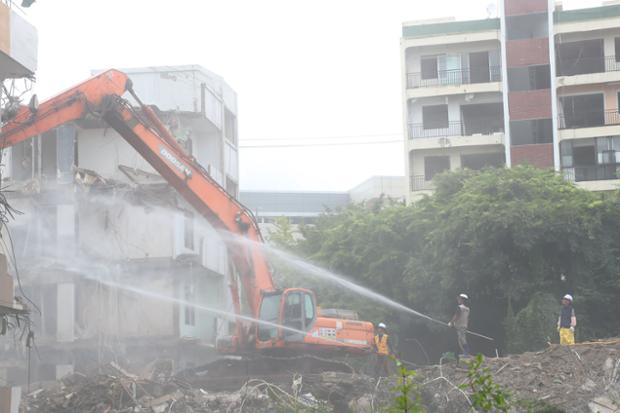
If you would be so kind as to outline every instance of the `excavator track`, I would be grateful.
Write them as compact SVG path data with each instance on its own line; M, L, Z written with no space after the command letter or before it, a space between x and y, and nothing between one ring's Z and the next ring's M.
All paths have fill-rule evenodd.
M287 357L258 354L246 357L233 357L220 359L202 366L182 371L175 376L175 381L181 385L186 385L210 391L237 391L251 380L261 380L278 385L290 385L296 377L301 376L306 381L310 381L327 372L350 374L356 374L366 370L370 363L369 356L361 356L354 359L348 358L325 358L310 354Z

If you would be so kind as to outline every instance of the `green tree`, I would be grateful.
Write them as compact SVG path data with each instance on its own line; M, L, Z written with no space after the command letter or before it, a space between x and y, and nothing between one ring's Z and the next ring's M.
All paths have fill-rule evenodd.
M295 231L288 217L283 216L276 218L274 225L275 225L275 230L270 233L268 240L269 242L274 244L279 247L287 249L292 249L296 245L295 234L294 236Z
M478 313L478 321L484 324L485 329L498 337L502 336L502 319L507 314L508 302L518 311L528 305L533 294L540 291L547 292L558 298L566 292L574 292L577 299L576 306L583 306L582 313L587 320L594 303L605 306L613 305L613 297L619 290L617 250L614 243L617 236L604 227L604 218L620 223L616 200L603 201L598 194L579 189L553 172L529 167L516 167L509 169L494 169L477 173L466 171L440 176L437 180L437 193L422 202L420 208L432 218L434 223L427 235L424 249L411 261L407 274L413 285L424 286L413 290L411 300L437 310L446 305L439 297L454 297L460 290L468 291L473 298L472 305L485 310ZM587 337L612 333L605 328L591 324L584 332Z
M616 298L620 292L620 194L605 196L580 189L553 172L520 165L512 169L466 170L436 176L436 193L410 206L398 204L354 205L340 211L325 213L315 224L300 228L304 238L291 244L284 224L277 242L308 260L351 278L357 283L434 317L447 320L454 309L454 298L461 290L470 294L472 311L472 328L499 339L500 346L507 337L510 349L519 351L540 348L555 325L560 297L568 292L573 293L578 319L578 338L605 337L620 333L615 314ZM356 309L364 319L402 321L392 310L328 283L319 282L295 271L287 271L294 284L316 289L322 306ZM443 340L447 331L441 327L432 328L424 321L411 324L408 316L407 330L424 331Z

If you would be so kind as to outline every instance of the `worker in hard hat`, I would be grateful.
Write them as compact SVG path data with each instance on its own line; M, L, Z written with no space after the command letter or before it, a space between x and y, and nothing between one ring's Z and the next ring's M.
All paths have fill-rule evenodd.
M389 358L392 353L391 344L387 332L387 328L385 323L382 322L377 325L377 331L374 337L374 347L376 354L375 377L385 377L389 376Z
M575 311L573 307L573 296L567 293L562 299L562 306L558 320L557 327L560 338L560 345L571 345L575 344L574 332L576 325L576 320Z
M451 327L455 327L457 334L457 343L463 357L469 357L470 353L470 349L467 340L466 333L468 328L468 324L470 309L467 305L469 298L467 294L462 293L457 296L457 309L454 315L448 324Z

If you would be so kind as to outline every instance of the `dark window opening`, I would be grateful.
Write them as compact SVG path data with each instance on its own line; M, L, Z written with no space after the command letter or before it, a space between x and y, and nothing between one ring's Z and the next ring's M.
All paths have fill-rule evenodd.
M590 166L596 164L596 157L595 148L592 144L592 146L579 146L573 148L573 162L575 166Z
M558 75L563 76L568 76L591 73L600 73L605 71L605 65L604 46L603 39L594 39L575 42L561 43L557 45L556 57L558 69ZM616 48L619 46L616 41Z
M508 68L509 91L523 91L532 90L549 89L551 84L550 67L549 65L538 65L534 66L515 68Z
M485 83L490 81L489 59L489 55L488 51L483 52L469 53L470 75L471 83Z
M620 159L620 137L616 136L610 137L602 137L564 142L561 143L562 165L565 176L575 181L588 181L599 180L618 179L618 162Z
M226 191L231 195L235 197L239 196L238 195L238 184L227 176L226 179Z
M538 38L543 38L548 37L548 17L547 13L538 13L534 14L530 14L517 16L507 16L506 18L507 40L514 40Z
M564 96L560 98L563 116L560 119L560 128L578 128L585 127L600 126L605 124L604 99L603 94L592 94L590 95Z
M421 73L422 79L438 79L438 64L437 57L425 57L421 59Z
M284 325L291 328L299 330L303 330L303 312L302 307L301 294L295 292L287 295L285 299L284 312ZM287 335L296 334L290 331L285 331L284 334Z
M553 140L553 128L551 119L538 119L534 120L510 121L510 128L511 144L514 146L532 144L551 143Z
M306 330L311 324L314 320L315 316L315 307L313 299L310 295L305 293L304 296L304 325Z
M56 129L43 134L41 138L41 172L43 180L54 181L56 180L58 168L57 163L57 142Z
M425 106L422 108L423 114L423 123L424 129L433 129L448 128L449 124L448 111L448 105L434 105L432 106Z
M500 167L505 164L504 157L504 153L487 153L483 154L477 154L461 155L461 167L474 170L480 170L484 168L493 167Z
M470 104L461 106L461 118L463 123L464 135L483 134L491 134L497 132L503 131L504 127L503 112L503 107L502 103L486 103L482 104Z
M237 144L237 139L238 135L237 128L237 118L232 112L225 108L225 134L226 138L236 146Z
M425 180L428 181L432 180L434 176L450 169L450 160L449 156L429 156L424 158L425 168Z
M42 298L42 303L41 307L43 330L46 337L55 337L57 333L58 296L57 284L46 284L41 287L40 291Z
M33 156L34 152L33 147L37 144L36 139L31 139L18 143L12 147L11 155L12 169L12 177L15 181L19 181L32 179L34 175L33 172L34 167L33 162Z
M190 281L185 283L184 288L184 299L186 303L184 307L184 321L185 325L191 326L195 326L195 310L194 306L195 298L193 282Z
M193 214L190 212L184 212L184 246L186 249L193 250L194 248L194 229Z
M614 39L615 43L615 60L616 62L620 62L620 37L619 39L618 37Z

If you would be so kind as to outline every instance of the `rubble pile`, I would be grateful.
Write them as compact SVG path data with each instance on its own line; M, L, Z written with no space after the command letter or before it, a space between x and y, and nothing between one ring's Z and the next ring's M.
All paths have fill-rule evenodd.
M610 340L603 342L584 343L569 347L565 347L554 345L541 352L527 353L500 358L487 358L484 365L489 369L494 381L510 392L513 400L524 402L535 402L553 412L577 412L620 413L620 344L620 340ZM421 389L429 410L435 412L451 412L470 411L468 402L463 391L459 390L458 386L468 383L466 366L462 362L458 367L455 362L419 369L418 377L423 383Z
M232 412L256 412L321 411L373 413L385 411L393 402L396 378L376 380L367 376L345 372L326 372L315 374L288 376L275 384L256 378L241 382L237 390L225 392L204 386L197 381L183 380L172 376L140 378L113 365L107 367L107 371L91 376L72 374L50 387L30 393L22 402L20 413L91 412L96 413L147 412L157 413ZM487 358L484 362L495 382L509 392L513 401L518 401L520 406L515 412L525 411L550 413L577 412L620 413L620 340L603 342L582 343L571 347L552 346L543 351L497 358ZM443 359L439 365L419 368L415 377L420 395L428 412L448 413L471 412L471 395L468 388L468 363Z
M69 413L123 413L128 412L177 413L247 411L252 412L272 412L277 403L272 400L265 389L258 387L247 387L235 393L209 393L201 389L193 389L188 384L171 382L163 383L144 379L125 373L116 368L108 368L114 372L87 376L77 373L67 376L49 388L35 391L26 396L21 405L20 413Z

